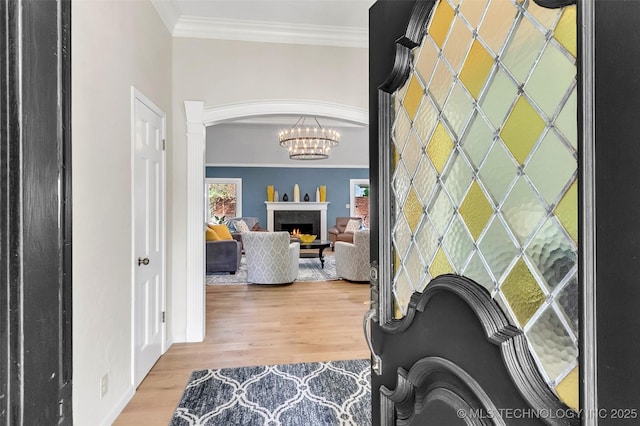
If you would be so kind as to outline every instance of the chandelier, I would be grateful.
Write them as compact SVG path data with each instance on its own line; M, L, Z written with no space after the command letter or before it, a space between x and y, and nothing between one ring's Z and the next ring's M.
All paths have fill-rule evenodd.
M301 117L290 129L280 131L278 137L280 146L288 149L289 159L306 160L326 159L329 155L330 149L338 145L340 136L336 130L323 128L314 116L315 126L305 126L305 117Z

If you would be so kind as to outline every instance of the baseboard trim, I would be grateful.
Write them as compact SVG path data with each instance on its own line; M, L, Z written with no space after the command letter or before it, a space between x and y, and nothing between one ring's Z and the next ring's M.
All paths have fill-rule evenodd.
M103 426L109 426L113 424L122 412L126 406L131 400L135 394L135 389L131 385L125 392L118 402L108 414L107 416L101 424Z
M176 343L186 343L188 342L186 334L174 334L172 339L171 344ZM168 341L167 345L170 346Z

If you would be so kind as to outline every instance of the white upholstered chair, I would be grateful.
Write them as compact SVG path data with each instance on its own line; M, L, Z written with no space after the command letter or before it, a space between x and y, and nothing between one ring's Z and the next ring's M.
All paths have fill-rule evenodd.
M298 242L291 242L289 232L244 232L242 238L246 260L249 283L261 284L282 284L294 282L298 275L300 246Z
M353 243L338 241L335 244L335 258L336 272L337 276L350 281L369 282L370 258L370 235L369 230L359 230L354 233L353 239Z

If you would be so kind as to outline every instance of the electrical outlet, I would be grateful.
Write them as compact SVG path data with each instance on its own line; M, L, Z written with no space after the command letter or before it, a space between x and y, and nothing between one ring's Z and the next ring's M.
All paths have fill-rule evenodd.
M108 390L108 373L107 373L101 377L100 384L100 397L102 398L107 394Z

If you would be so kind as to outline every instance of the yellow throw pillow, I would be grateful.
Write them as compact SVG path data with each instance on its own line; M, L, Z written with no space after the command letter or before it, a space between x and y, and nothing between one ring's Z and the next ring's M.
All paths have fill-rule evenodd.
M233 238L229 230L226 225L222 224L216 224L212 225L209 225L209 229L210 227L219 237L219 239L224 240L232 240Z
M215 241L220 240L220 238L216 232L212 229L209 227L208 226L205 232L206 241Z

